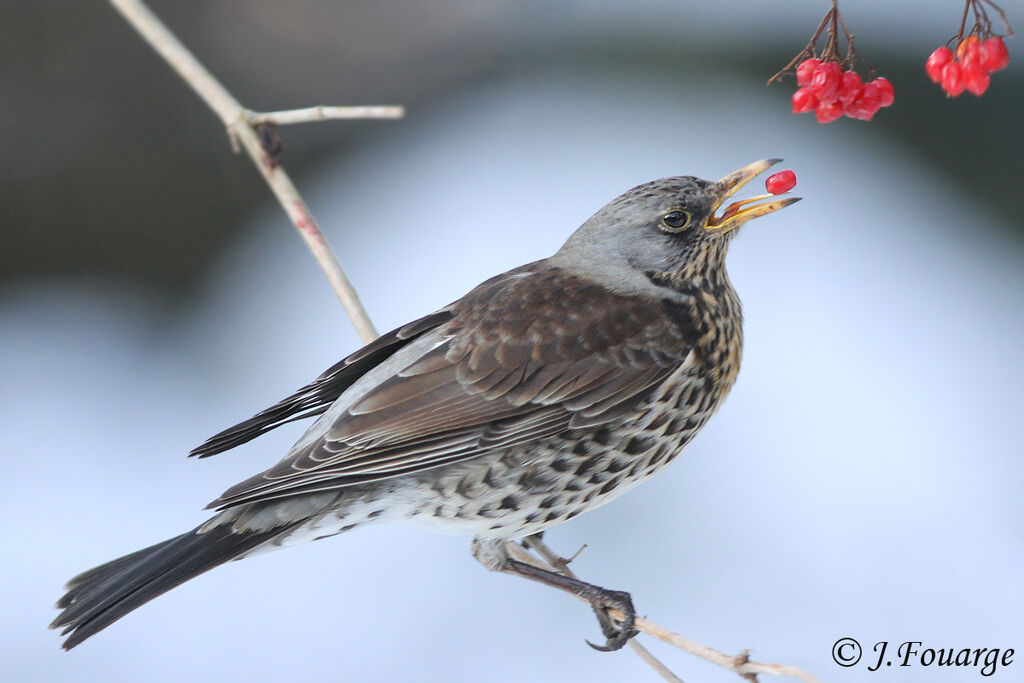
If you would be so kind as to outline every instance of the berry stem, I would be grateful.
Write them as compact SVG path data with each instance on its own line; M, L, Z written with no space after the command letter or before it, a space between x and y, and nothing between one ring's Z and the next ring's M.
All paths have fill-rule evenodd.
M996 12L1006 31L1005 35L1010 36L1014 35L1013 30L1003 9L991 0L965 0L961 21L957 34L947 42L947 45L955 40L957 46L964 38L965 31L970 35L979 34L986 37L994 34L991 21L985 8L986 5ZM969 12L973 13L974 23L968 32L966 23Z
M785 66L768 80L766 84L769 85L776 81L781 79L784 75L806 57L810 58L815 56L814 49L819 38L834 15L837 0L833 0L833 7L825 16L812 37L809 43Z
M785 74L796 66L798 62L803 61L805 57L814 57L814 47L828 23L828 19L830 19L832 10L828 10L818 27L807 46L803 49L785 66L776 74L769 79L766 85L770 85L776 81L780 81Z
M830 55L834 54L838 57L838 26L840 17L837 6L837 0L832 0L832 9L831 7L832 20L829 29L829 38L826 46L826 50ZM845 29L845 24L843 25L844 33L848 34Z
M832 0L832 5L817 28L808 44L788 63L778 72L767 80L768 85L780 80L791 70L801 62L809 58L819 57L823 62L836 62L850 70L854 68L856 61L860 58L855 49L855 36L848 28L838 8L838 0ZM816 46L823 33L827 35L824 47L820 52L816 54ZM846 53L844 57L840 50L840 30L846 42ZM865 63L870 74L874 75L875 69L869 64ZM977 2L982 0L966 0L970 2Z
M833 61L843 63L840 57L838 45L838 27L841 20L837 6L837 0L832 0L832 7L826 15L825 19L828 23L828 35L824 49L822 53L823 61L829 62ZM849 34L845 28L845 24L843 24L844 34L849 38ZM849 59L851 55L848 48L847 58Z
M855 53L854 42L854 36L847 28L841 16L837 11L835 16L838 21L839 25L842 29L844 35L847 42L847 55L844 64L847 69L853 69L854 65L854 57Z
M977 2L989 5L992 8L997 12L1006 30L1006 35L1010 36L1014 35L1014 32L1003 9L991 0L974 0ZM982 6L982 11L984 14L984 10ZM987 20L987 14L986 16L986 22Z
M974 0L965 0L965 2L961 21L957 35L955 39L958 46L962 40L967 17L969 10L974 4Z

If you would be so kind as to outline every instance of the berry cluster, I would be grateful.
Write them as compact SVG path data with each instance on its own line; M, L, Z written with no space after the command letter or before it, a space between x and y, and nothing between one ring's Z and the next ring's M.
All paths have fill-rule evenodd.
M838 9L838 0L831 0L831 6L808 43L788 64L768 80L768 85L780 80L795 70L798 88L792 97L792 113L814 112L819 123L828 123L844 116L869 122L879 109L890 106L894 100L894 87L886 78L878 77L866 83L853 68L860 58L854 48L854 37L847 27ZM996 13L1008 37L1013 31L1003 10L992 0L965 0L960 26L955 38L956 51L944 46L937 49L927 59L926 70L930 78L941 86L949 97L957 97L966 90L978 97L989 88L991 73L1007 66L1009 62L1008 51L988 12ZM818 41L827 30L824 49L819 49ZM845 38L846 54L841 55L840 44ZM973 25L967 25L968 17L973 17ZM867 73L874 75L870 66Z
M768 81L769 84L781 79L795 68L798 89L792 96L792 113L814 112L819 123L829 123L844 116L865 121L871 120L879 109L890 106L894 100L894 87L886 78L878 77L866 83L853 68L859 57L854 47L854 39L839 12L837 0L832 0L832 7L826 14L806 47ZM824 48L819 50L817 41L827 31ZM845 39L846 49L845 57L840 52L840 41Z
M973 34L959 42L955 54L950 48L943 46L935 50L926 61L926 72L933 81L939 84L949 97L957 97L966 90L976 96L982 95L990 85L990 73L1003 68L1009 63L1008 51L1001 37L995 35L982 40L977 35Z
M799 88L792 97L793 114L814 111L819 123L828 123L844 116L865 121L870 121L880 108L891 106L894 100L894 90L892 84L882 76L865 83L856 71L849 69L844 72L839 62L822 60L812 57L801 62L796 69L796 77Z

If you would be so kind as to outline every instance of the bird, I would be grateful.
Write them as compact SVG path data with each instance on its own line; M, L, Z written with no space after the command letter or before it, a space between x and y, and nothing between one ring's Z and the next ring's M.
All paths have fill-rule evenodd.
M764 159L747 165L713 182L690 176L669 177L642 184L614 199L581 225L554 255L513 269L485 281L453 303L377 338L275 405L207 440L189 454L202 458L229 450L289 421L317 418L278 464L228 489L208 506L217 512L195 529L81 573L68 582L51 628L63 628L63 649L71 649L154 598L220 564L294 543L330 537L371 522L402 522L471 537L471 552L486 568L529 578L583 597L593 606L606 641L596 649L617 650L637 633L630 593L607 589L513 558L507 546L611 501L655 474L677 457L725 399L739 372L743 336L741 305L724 267L728 246L741 225L789 206L800 198L764 194L721 207L738 189L782 159Z

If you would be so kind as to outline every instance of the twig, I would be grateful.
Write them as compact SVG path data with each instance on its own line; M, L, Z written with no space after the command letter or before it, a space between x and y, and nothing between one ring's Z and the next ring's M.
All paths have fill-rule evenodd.
M669 630L644 618L636 618L636 628L667 643L724 668L746 677L760 674L792 677L807 683L820 683L815 677L795 666L756 662L749 660L749 653L745 650L737 655L729 655L704 645L678 633ZM616 617L615 612L611 609L611 616Z
M517 560L541 569L558 572L573 578L578 578L567 566L575 557L567 559L557 555L541 540L540 535L532 535L523 539L522 544L511 542L507 543L506 547L511 557ZM634 638L627 642L628 646L661 676L670 683L685 683ZM530 551L537 553L535 556Z
M780 79L802 60L805 56L814 57L817 42L823 32L831 21L836 10L835 2L833 2L833 8L828 11L816 30L808 44L785 66L768 80L765 85L769 85Z
M956 39L958 44L963 38L963 34L968 14L974 4L972 1L968 0L965 2L961 20Z
M253 116L257 119L262 115L247 111L209 72L148 8L141 0L109 0L112 4L142 36L177 72L216 113L228 129L229 135L245 149L282 205L323 271L364 343L374 340L378 335L367 313L309 209L286 173L276 159L265 153L253 125ZM280 112L266 116L283 116L289 112Z
M251 124L256 125L262 124L285 125L331 120L362 119L398 119L404 116L404 107L389 105L365 106L330 106L320 105L307 108L265 113L247 111L246 116Z
M798 53L794 58L781 69L766 81L766 85L770 85L775 82L780 80L795 66L806 58L814 57L816 44L822 32L825 28L830 18L828 13L824 18L810 41L805 48Z
M767 86L779 81L795 67L806 59L816 56L826 62L836 62L844 65L848 69L853 69L858 59L864 63L870 73L874 75L875 69L855 51L855 36L849 30L838 8L838 0L832 0L831 7L826 14L817 28L808 44L779 71L767 80ZM846 54L844 58L840 51L839 33L840 29L846 42ZM816 54L817 43L823 32L827 34L824 48Z
M957 34L946 42L947 47L951 45L954 50L958 48L964 39L967 19L969 13L973 12L974 18L974 23L968 33L983 38L994 34L991 21L985 8L986 4L997 13L1006 31L1006 37L1013 36L1014 32L1003 9L992 0L965 0L960 23Z
M706 646L678 633L669 630L645 618L635 617L635 628L669 644L751 680L755 680L758 674L793 677L806 683L819 683L817 679L810 674L794 666L755 662L751 661L746 650L737 655L730 655ZM576 578L568 567L568 562L552 551L538 535L526 537L522 543L538 554L539 558L526 553L518 544L509 543L507 547L517 558L543 568L560 572L572 577ZM655 659L657 666L650 664L669 681L680 680ZM624 620L625 616L616 610L609 610L611 617ZM658 667L663 668L672 678L667 677ZM635 638L628 642L632 648Z
M671 683L685 683L682 679L677 676L659 660L645 647L638 642L633 638L628 641L628 646L646 663L665 680Z

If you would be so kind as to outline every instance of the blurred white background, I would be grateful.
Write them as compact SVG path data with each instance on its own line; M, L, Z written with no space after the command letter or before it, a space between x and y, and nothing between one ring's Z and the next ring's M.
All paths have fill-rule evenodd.
M1020 659L992 680L1019 680L1024 666L1021 418L1024 252L986 207L907 155L870 124L817 126L748 82L710 68L666 74L598 64L590 68L526 68L450 94L441 103L340 157L302 188L381 331L448 303L491 274L552 253L584 219L628 187L662 176L688 174L714 179L755 159L780 155L797 172L799 205L746 227L733 245L728 268L745 306L746 351L740 378L725 406L673 467L620 500L548 533L551 546L567 555L589 544L572 567L589 582L631 591L639 613L720 650L803 667L824 681L964 681L978 670L914 666L869 674L875 642L923 641L923 647L1016 648ZM0 679L14 681L476 681L659 680L630 652L596 654L582 640L600 637L587 606L541 586L485 571L468 553L468 540L382 525L218 568L145 606L69 653L59 651L57 634L44 630L63 582L78 571L184 531L205 519L201 507L228 486L277 461L303 428L295 425L201 463L183 458L191 446L293 391L359 345L332 293L275 206L269 207L233 244L201 289L200 304L169 316L145 294L114 281L55 280L6 289L0 303L0 449L6 461L0 496L9 552L1 568ZM645 637L645 643L688 683L739 679ZM832 643L847 635L865 646L863 663L843 670L831 660Z

